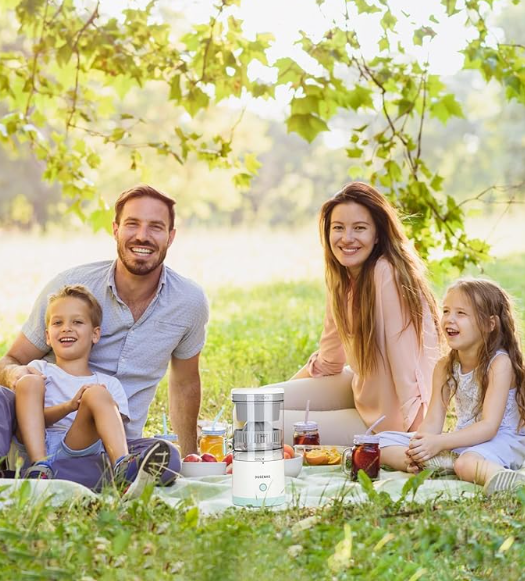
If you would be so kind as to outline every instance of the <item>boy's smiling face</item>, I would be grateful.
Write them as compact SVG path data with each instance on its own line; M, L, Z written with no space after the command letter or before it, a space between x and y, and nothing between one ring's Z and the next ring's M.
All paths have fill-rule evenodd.
M100 338L100 327L94 327L92 321L89 307L86 302L79 298L69 296L53 300L48 309L49 320L46 331L46 342L53 350L57 358L69 360L79 359L83 357L88 357L93 344L98 342Z

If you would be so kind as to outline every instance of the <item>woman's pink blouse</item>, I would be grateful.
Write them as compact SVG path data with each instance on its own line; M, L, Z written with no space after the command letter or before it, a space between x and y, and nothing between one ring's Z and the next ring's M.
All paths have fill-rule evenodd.
M438 336L427 302L423 304L423 343L421 347L412 323L407 325L408 313L403 311L399 294L395 283L393 266L385 259L381 257L376 263L374 275L376 299L375 313L378 354L376 369L366 378L355 373L352 380L352 386L356 408L365 423L370 425L383 414L387 417L378 427L379 431L388 430L409 431L421 407L425 414L430 400L433 369L440 355ZM308 368L311 377L316 377L339 374L347 363L353 369L357 369L354 350L345 352L333 319L330 303L328 299L323 331L318 351L310 356Z

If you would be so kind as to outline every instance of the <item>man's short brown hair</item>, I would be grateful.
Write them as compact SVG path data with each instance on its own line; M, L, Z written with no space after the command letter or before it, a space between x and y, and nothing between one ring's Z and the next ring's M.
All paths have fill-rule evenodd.
M67 285L58 290L57 292L48 296L48 302L45 317L45 323L47 328L50 318L49 310L52 303L59 299L70 297L77 298L85 302L88 307L91 321L94 327L100 327L102 320L102 309L99 302L89 290L84 285L77 284L73 285Z
M174 207L177 202L165 194L148 185L140 184L129 189L121 193L115 204L115 222L119 225L121 216L125 203L131 199L144 197L148 197L160 200L162 202L167 206L169 213L169 231L173 230L175 219L175 212Z

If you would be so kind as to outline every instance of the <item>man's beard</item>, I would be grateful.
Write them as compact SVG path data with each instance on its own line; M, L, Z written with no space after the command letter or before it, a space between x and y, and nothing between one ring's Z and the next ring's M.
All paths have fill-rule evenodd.
M132 253L126 246L141 246L145 248L150 248L154 251L157 249L150 244L146 244L135 241L137 242L127 244L119 240L117 244L117 250L119 258L125 267L131 274L144 276L154 271L157 267L163 263L167 253L168 245L159 250L159 256L157 261L153 263L147 262L141 262L137 263L130 259L129 254L126 254L127 252Z

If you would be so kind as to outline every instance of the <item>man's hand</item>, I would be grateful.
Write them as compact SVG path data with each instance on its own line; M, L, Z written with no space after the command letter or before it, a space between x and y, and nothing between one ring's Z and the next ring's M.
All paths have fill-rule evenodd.
M413 463L417 463L425 461L437 455L443 450L441 434L433 434L416 432L416 434L411 438L407 452Z
M16 385L21 378L27 375L34 375L39 376L45 379L45 376L37 368L24 365L9 365L4 370L6 381L16 391Z
M0 384L14 390L17 382L22 376L30 374L43 375L37 370L32 368L28 368L28 364L33 361L41 359L48 351L42 351L36 347L21 333L20 333L5 356L0 359Z

